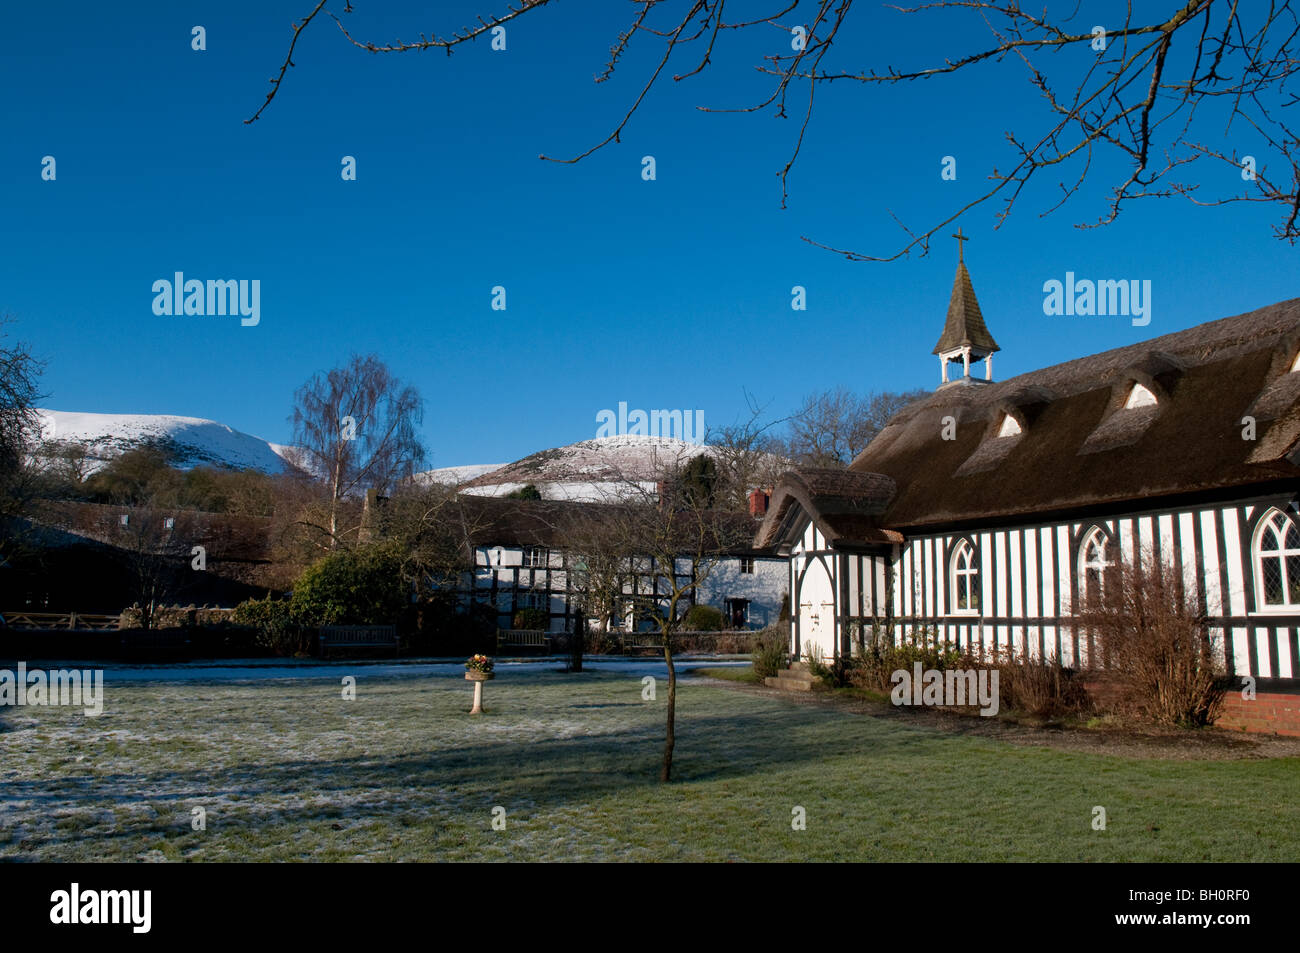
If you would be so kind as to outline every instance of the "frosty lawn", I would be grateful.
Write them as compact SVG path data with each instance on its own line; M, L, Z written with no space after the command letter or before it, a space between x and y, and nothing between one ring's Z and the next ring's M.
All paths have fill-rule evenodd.
M312 668L328 678L274 678L275 670L128 682L109 672L105 713L95 720L69 709L0 709L0 859L57 860L883 860L1293 860L1300 855L1300 760L1208 761L1130 760L1008 744L750 694L699 679L681 684L675 784L657 784L666 685L660 679L657 701L643 701L641 677L656 666L643 663L566 676L551 665L503 666L485 691L487 715L468 717L472 689L459 668L340 665ZM1093 806L1107 808L1107 831L1091 830ZM357 677L357 700L342 700L341 678ZM807 830L791 830L793 807L806 808ZM191 829L195 807L206 810L207 830ZM491 827L496 806L505 808L505 830Z

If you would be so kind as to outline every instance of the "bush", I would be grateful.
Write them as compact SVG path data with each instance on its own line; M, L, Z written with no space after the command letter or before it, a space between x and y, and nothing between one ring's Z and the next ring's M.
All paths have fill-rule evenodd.
M724 627L723 613L715 607L704 605L693 605L687 612L682 622L682 628L686 631L722 631Z
M1099 638L1102 667L1114 692L1113 704L1118 714L1133 715L1160 724L1195 728L1214 723L1220 712L1228 681L1218 665L1216 640L1210 634L1198 591L1188 584L1178 567L1158 561L1147 551L1132 562L1120 565L1106 582L1102 597L1079 614L1081 623Z
M409 587L403 578L401 555L392 545L378 545L355 550L340 550L324 557L304 571L295 585L291 601L295 618L305 625L395 624L402 620L409 602Z
M973 665L973 661L947 642L940 642L932 629L915 628L894 645L894 628L875 623L868 629L860 627L854 634L855 657L839 662L839 670L830 672L834 678L859 688L888 693L893 687L891 676L900 669L911 671L916 663L921 663L923 670L944 670Z
M782 626L774 626L763 630L757 637L755 649L752 654L754 675L760 679L774 676L787 666L789 659L788 644L789 638Z
M513 629L528 630L537 630L548 631L550 626L550 613L546 610L535 608L525 608L515 612L512 622Z
M617 647L617 640L610 632L588 628L586 635L586 654L591 655L603 655L613 653Z
M999 702L1002 707L1040 716L1051 717L1064 714L1085 712L1091 709L1092 701L1081 680L1073 669L1063 667L1058 660L1029 659L1017 657L1011 652L1005 651L995 656L994 665L999 674Z
M256 633L255 640L257 644L279 655L290 655L308 652L311 634L309 629L301 625L289 600L273 598L269 596L262 600L254 599L247 600L236 607L232 615L234 623L251 627Z

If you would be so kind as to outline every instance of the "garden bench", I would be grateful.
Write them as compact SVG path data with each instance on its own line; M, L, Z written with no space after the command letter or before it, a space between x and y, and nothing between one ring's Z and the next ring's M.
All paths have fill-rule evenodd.
M663 639L658 633L634 633L625 635L620 638L621 649L625 655L630 651L642 650L646 649L663 650Z
M389 625L354 626L336 625L320 627L318 635L319 652L322 657L326 657L331 648L371 648L380 646L393 648L395 658L400 649L400 640L395 626Z
M544 630L531 630L497 629L497 654L501 654L503 649L539 649L545 654L551 654L551 638Z

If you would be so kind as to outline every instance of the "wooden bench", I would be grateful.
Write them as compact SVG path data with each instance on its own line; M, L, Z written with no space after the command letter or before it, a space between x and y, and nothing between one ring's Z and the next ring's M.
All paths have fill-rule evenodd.
M395 658L400 650L400 639L394 625L374 625L370 626L360 625L321 626L318 633L319 654L326 658L330 649L337 648L354 648L393 647Z
M619 640L622 652L627 655L630 651L649 650L663 651L663 639L659 633L650 632L626 633Z
M552 639L544 630L528 630L498 629L496 642L497 654L501 654L503 649L540 649L545 655L551 655Z

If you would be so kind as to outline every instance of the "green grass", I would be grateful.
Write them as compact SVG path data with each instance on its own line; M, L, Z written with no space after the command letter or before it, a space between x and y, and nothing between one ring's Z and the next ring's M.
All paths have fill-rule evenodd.
M680 685L676 783L657 783L666 691L660 678L657 701L643 701L639 676L502 671L486 688L487 715L467 716L472 689L461 677L368 677L357 667L358 700L342 701L338 680L205 684L108 684L105 715L93 720L67 709L0 709L0 859L57 860L777 860L1292 861L1300 854L1300 759L1209 761L1131 759L1010 744L695 682ZM207 810L207 830L191 830L192 808ZM1106 808L1107 830L1092 830L1093 807ZM795 806L806 809L807 830L790 829ZM505 808L506 830L492 830L495 806Z
M752 684L762 684L763 680L756 675L752 666L731 666L704 668L697 668L693 670L693 674L729 681Z

